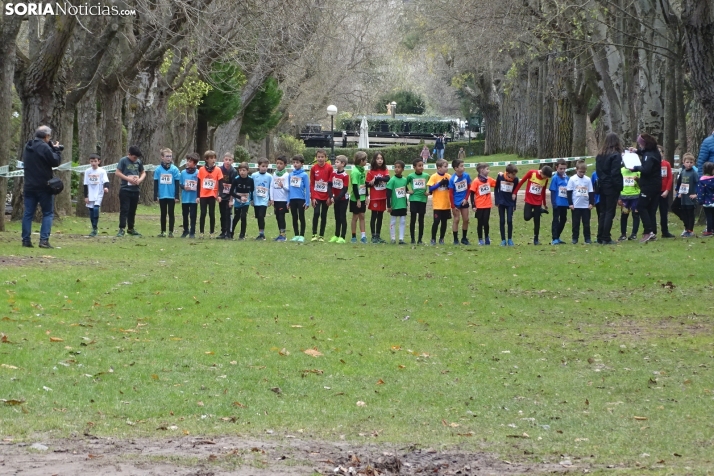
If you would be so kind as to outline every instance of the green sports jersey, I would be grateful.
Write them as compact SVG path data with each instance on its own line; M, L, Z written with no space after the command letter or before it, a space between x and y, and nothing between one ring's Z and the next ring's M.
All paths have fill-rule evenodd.
M392 176L386 186L391 194L391 209L407 209L407 197L406 192L407 182L407 178L402 177Z
M430 177L429 174L424 173L420 174L412 173L407 176L407 185L411 187L411 192L410 201L421 202L427 203L427 183Z
M627 169L623 167L621 170L623 177L623 189L621 193L621 197L636 197L640 195L640 190L637 179L640 177L640 172L631 172Z
M363 167L356 166L351 169L350 175L350 186L357 185L359 192L359 201L364 201L366 198L366 175ZM350 200L356 202L358 198L354 193L351 193Z

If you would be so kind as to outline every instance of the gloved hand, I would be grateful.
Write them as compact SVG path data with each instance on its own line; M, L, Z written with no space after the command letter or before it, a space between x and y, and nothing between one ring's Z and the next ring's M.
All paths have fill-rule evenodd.
M444 187L448 187L449 183L449 179L444 178L444 179L441 180L440 185Z

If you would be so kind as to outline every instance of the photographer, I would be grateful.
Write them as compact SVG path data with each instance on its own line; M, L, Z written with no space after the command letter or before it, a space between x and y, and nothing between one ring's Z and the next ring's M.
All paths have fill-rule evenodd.
M61 151L63 147L56 141L53 145L50 141L52 132L48 126L40 126L35 133L35 138L27 142L23 151L24 173L24 214L22 222L22 247L33 247L31 240L32 222L38 203L42 210L42 218L39 248L53 248L49 242L53 218L54 197L49 188L48 181L53 178L53 167L58 167L61 162Z

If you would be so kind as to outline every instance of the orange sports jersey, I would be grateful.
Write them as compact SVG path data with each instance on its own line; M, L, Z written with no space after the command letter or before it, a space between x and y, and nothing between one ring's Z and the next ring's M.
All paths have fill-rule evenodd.
M198 180L200 188L200 198L218 197L219 187L219 181L224 177L219 167L215 166L210 173L206 170L206 167L201 167L198 172Z
M492 208L493 205L492 200L491 188L495 187L496 182L493 178L487 177L487 182L481 182L479 175L471 182L470 191L474 194L476 209Z
M446 186L441 186L429 194L433 196L433 201L432 205L434 210L450 210L452 207L448 185ZM431 175L427 184L427 189L445 179L448 181L451 176L447 172L443 175L435 174Z

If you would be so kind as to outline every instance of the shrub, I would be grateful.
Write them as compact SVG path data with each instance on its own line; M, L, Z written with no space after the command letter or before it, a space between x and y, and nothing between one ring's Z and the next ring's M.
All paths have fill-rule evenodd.
M402 160L407 164L411 164L413 160L419 157L423 146L423 145L395 146L380 148L370 148L367 152L370 160L375 153L380 152L384 155L386 163L391 165L397 160ZM450 162L458 157L458 150L463 147L467 156L484 155L484 142L472 140L470 145L468 141L450 142L446 145L444 159ZM346 155L351 160L358 148L335 148L335 155ZM307 163L314 163L317 148L305 148L303 154ZM328 148L328 155L331 153Z
M276 148L273 159L280 155L284 155L291 158L292 156L305 153L306 147L303 140L299 139L287 134L281 134L276 141Z
M234 152L234 163L247 162L251 162L251 156L247 149L240 145L236 145Z

